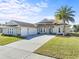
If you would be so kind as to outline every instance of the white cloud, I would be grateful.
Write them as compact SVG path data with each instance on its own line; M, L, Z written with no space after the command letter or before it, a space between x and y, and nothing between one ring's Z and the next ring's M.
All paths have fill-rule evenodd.
M39 7L48 7L48 4L47 3L42 1L43 2L39 3L35 4Z
M50 15L51 16L44 16L43 18L51 19L55 19L55 17Z
M43 9L48 7L47 3L43 1L39 3L33 4L27 3L29 2L23 3L23 0L20 1L16 0L0 0L0 20L1 18L4 19L15 19L13 20L17 19L18 21L18 19L23 20L29 19L27 20L35 19L39 19L40 16L40 18L43 17L38 14L43 10Z

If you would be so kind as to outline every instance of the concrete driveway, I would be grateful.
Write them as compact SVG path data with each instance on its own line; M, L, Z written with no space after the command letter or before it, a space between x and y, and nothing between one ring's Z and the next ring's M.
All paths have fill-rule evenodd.
M30 40L26 39L21 40L7 45L5 46L12 47L22 49L28 51L33 52L44 44L49 40L55 36L52 35L43 35L35 37L34 37L31 39Z
M55 59L50 57L40 55L33 53L33 52L44 44L49 40L55 36L51 35L40 35L42 36L37 36L30 39L31 40L25 39L22 40L9 44L2 47L0 47L0 59Z

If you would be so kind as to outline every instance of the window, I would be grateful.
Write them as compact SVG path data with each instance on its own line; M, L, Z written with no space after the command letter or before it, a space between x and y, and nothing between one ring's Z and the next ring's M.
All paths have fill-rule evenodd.
M13 27L11 30L13 31Z
M59 29L59 34L60 32L60 27Z
M8 28L8 33L9 35L9 31L10 31Z
M13 34L13 28L9 28L8 30L8 34Z
M10 30L11 32L11 27Z
M13 30L12 33L13 35Z
M53 32L53 27L52 29L52 34Z
M9 28L8 30L8 35L9 33Z
M39 28L37 28L37 32L39 32Z
M8 34L11 34L11 30L10 33Z
M42 29L41 27L41 31L42 33Z
M44 27L44 31L45 33L45 29Z

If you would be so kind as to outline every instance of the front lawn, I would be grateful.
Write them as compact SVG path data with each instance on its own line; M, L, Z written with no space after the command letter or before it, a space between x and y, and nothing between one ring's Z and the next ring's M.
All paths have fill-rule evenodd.
M79 36L69 36L71 37L67 36L62 37L64 36L56 36L56 37L52 39L45 44L34 52L40 54L45 55L50 57L54 57L58 59L79 59Z
M1 35L0 33L0 44L1 46L4 45L17 41L23 39L20 37L13 36L9 36Z

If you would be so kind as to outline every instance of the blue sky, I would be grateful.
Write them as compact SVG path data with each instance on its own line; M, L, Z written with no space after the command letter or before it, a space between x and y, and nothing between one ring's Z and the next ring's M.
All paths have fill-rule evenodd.
M0 0L0 22L2 23L6 22L10 20L15 20L27 22L33 23L38 22L45 18L52 19L54 19L54 15L57 9L64 5L67 5L73 8L73 10L77 11L76 12L75 14L75 18L74 16L76 22L74 23L79 23L79 16L78 18L79 14L79 0Z

